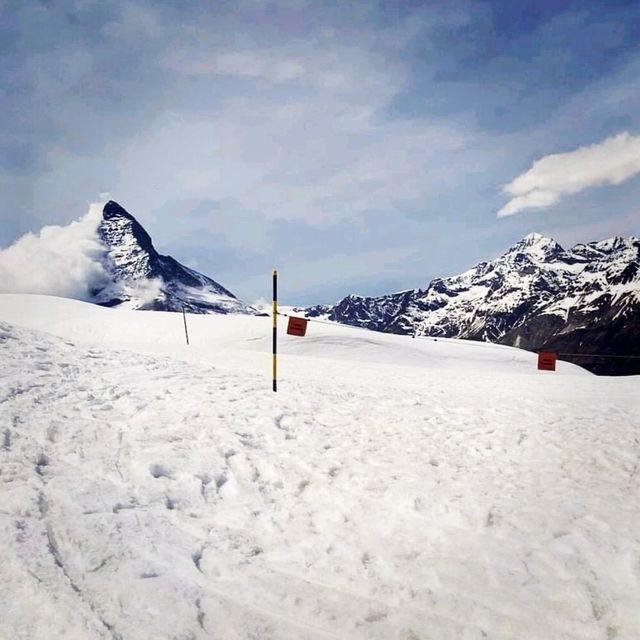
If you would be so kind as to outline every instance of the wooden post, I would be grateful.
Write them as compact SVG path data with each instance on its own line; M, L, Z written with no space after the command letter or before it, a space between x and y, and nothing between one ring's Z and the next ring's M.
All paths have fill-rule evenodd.
M272 388L275 393L277 390L277 317L278 313L277 308L277 270L273 269L273 291L272 314L273 321L272 330Z
M189 339L187 327L186 314L185 307L183 304L182 309L183 317L185 333L186 340L186 344L189 345Z

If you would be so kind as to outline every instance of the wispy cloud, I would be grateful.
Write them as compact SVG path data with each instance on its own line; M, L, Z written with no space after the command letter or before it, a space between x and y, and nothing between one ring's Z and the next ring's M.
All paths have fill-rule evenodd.
M129 193L141 189L140 167L155 182L154 206L160 208L178 192L183 199L222 200L230 217L249 211L256 220L297 220L312 225L333 223L337 220L360 220L370 212L384 210L392 214L412 208L424 208L433 189L451 180L461 167L451 158L471 143L474 132L444 116L429 118L410 117L392 113L393 102L406 87L410 67L400 54L415 35L415 23L401 22L393 27L356 29L357 37L326 27L307 25L304 38L281 40L218 43L201 25L191 25L188 39L182 29L159 58L159 65L190 91L191 102L167 109L144 126L120 156L119 193Z
M548 207L558 202L563 196L575 194L588 188L607 185L618 185L640 172L640 137L625 132L593 145L581 147L571 152L548 155L534 162L530 169L516 178L503 189L504 193L513 198L497 212L497 217L511 216L527 209L542 208Z
M190 48L182 47L178 49L169 50L162 59L163 66L170 70L187 76L216 75L235 77L260 78L276 83L284 83L300 78L306 74L306 67L297 59L274 59L269 50L260 51L250 50L226 51L222 52L195 50Z

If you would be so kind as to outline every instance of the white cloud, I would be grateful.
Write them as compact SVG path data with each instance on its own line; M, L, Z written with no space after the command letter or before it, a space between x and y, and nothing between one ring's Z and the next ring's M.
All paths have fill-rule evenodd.
M0 292L45 294L86 300L90 298L90 289L103 283L106 277L100 258L105 250L98 236L97 230L102 214L102 204L92 204L86 215L66 226L46 226L37 234L27 233L9 247L0 251Z
M547 207L559 201L563 196L577 193L587 188L608 185L618 185L640 172L640 137L625 132L593 145L582 147L570 152L546 156L534 162L530 169L516 178L503 189L504 193L513 197L497 214L497 218L513 215L527 209Z
M133 280L129 280L122 282L117 285L118 289L114 296L115 297L135 300L136 305L142 305L150 303L159 298L162 294L162 288L163 282L161 278L150 278L152 279Z

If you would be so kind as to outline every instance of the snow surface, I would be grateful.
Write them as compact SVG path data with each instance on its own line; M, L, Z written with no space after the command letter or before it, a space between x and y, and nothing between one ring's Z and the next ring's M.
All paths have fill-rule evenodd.
M384 335L339 325L311 324L306 338L281 337L280 393L270 392L270 318L244 316L188 315L190 346L185 345L181 314L116 310L48 296L0 295L0 638L243 639L335 638L636 640L640 634L640 378L598 378L564 362L556 373L536 371L534 354L496 345Z

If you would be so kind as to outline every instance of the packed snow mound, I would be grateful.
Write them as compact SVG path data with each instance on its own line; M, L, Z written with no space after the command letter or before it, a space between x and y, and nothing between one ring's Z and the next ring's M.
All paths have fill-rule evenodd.
M132 313L54 297L0 295L0 547L0 637L38 640L258 638L262 640L468 638L535 640L636 640L640 622L640 504L637 473L640 466L640 399L635 378L599 378L563 362L558 373L536 371L534 355L507 347L386 335L340 326L310 325L308 337L282 339L281 391L270 391L269 319L249 316L188 316L191 346L185 345L180 314L150 312Z
M241 302L228 290L210 278L183 265L170 256L161 255L157 252L149 235L136 219L116 202L110 201L104 205L92 204L87 215L67 226L50 226L43 228L39 234L26 234L10 247L0 251L0 292L39 293L64 296L97 303L106 306L118 306L129 309L148 309L166 311L180 311L184 308L191 313L243 313L256 315L257 311Z

